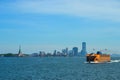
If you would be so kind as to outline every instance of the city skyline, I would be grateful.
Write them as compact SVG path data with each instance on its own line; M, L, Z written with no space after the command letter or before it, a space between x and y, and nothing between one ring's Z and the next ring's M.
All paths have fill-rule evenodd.
M12 52L16 53L20 44L22 47L22 51L25 53L30 53L38 51L43 51L52 52L56 49L58 50L62 50L63 48L67 48L71 49L76 46L77 47L81 50L81 43L83 42L87 42L87 51L90 52L94 48L98 50L105 49L111 50L112 51L118 53L120 52L119 48L120 42L120 26L119 28L120 22L119 18L120 16L120 8L119 4L120 2L116 0L96 0L98 1L92 0L73 0L59 0L61 1L55 0L25 0L1 0L0 3L0 40L0 53L3 53Z

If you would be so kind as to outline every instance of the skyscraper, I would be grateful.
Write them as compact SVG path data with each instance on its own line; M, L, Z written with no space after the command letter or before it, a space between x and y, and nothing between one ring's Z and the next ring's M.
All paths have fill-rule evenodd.
M73 47L73 54L74 56L78 56L78 47Z
M66 55L68 55L68 48L66 48Z
M86 42L82 42L82 46L81 55L85 56L87 54L86 47Z

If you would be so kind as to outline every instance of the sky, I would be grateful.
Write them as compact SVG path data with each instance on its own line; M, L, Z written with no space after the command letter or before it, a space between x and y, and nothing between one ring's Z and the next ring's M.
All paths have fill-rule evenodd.
M115 53L119 53L120 51L119 46L120 48L120 1L118 0L0 0L0 53L9 53L7 52L17 53L20 44L22 47L22 52L25 53L32 53L41 51L52 52L56 49L57 50L61 50L67 47L70 51L73 47L78 47L80 52L82 42L86 42L87 44L87 52L91 52L93 48L97 50L107 49L114 52Z

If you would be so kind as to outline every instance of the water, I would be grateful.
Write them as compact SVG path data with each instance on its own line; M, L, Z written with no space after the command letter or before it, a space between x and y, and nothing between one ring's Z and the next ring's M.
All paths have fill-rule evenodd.
M1 57L0 60L0 80L120 80L120 58L112 58L112 62L111 63L99 64L86 64L84 63L85 59L83 58L74 57L64 58L65 57L57 58L23 58L7 58Z

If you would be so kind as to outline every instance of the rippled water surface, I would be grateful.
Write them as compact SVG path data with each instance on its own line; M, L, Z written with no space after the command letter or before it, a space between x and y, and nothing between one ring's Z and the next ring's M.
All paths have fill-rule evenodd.
M1 57L0 60L0 80L120 80L120 61L119 63L120 58L112 58L113 62L112 63L96 64L87 64L83 62L85 62L85 58L73 57L69 57L55 58L51 57L47 58L13 58L7 58ZM113 60L118 60L118 62L116 61Z

